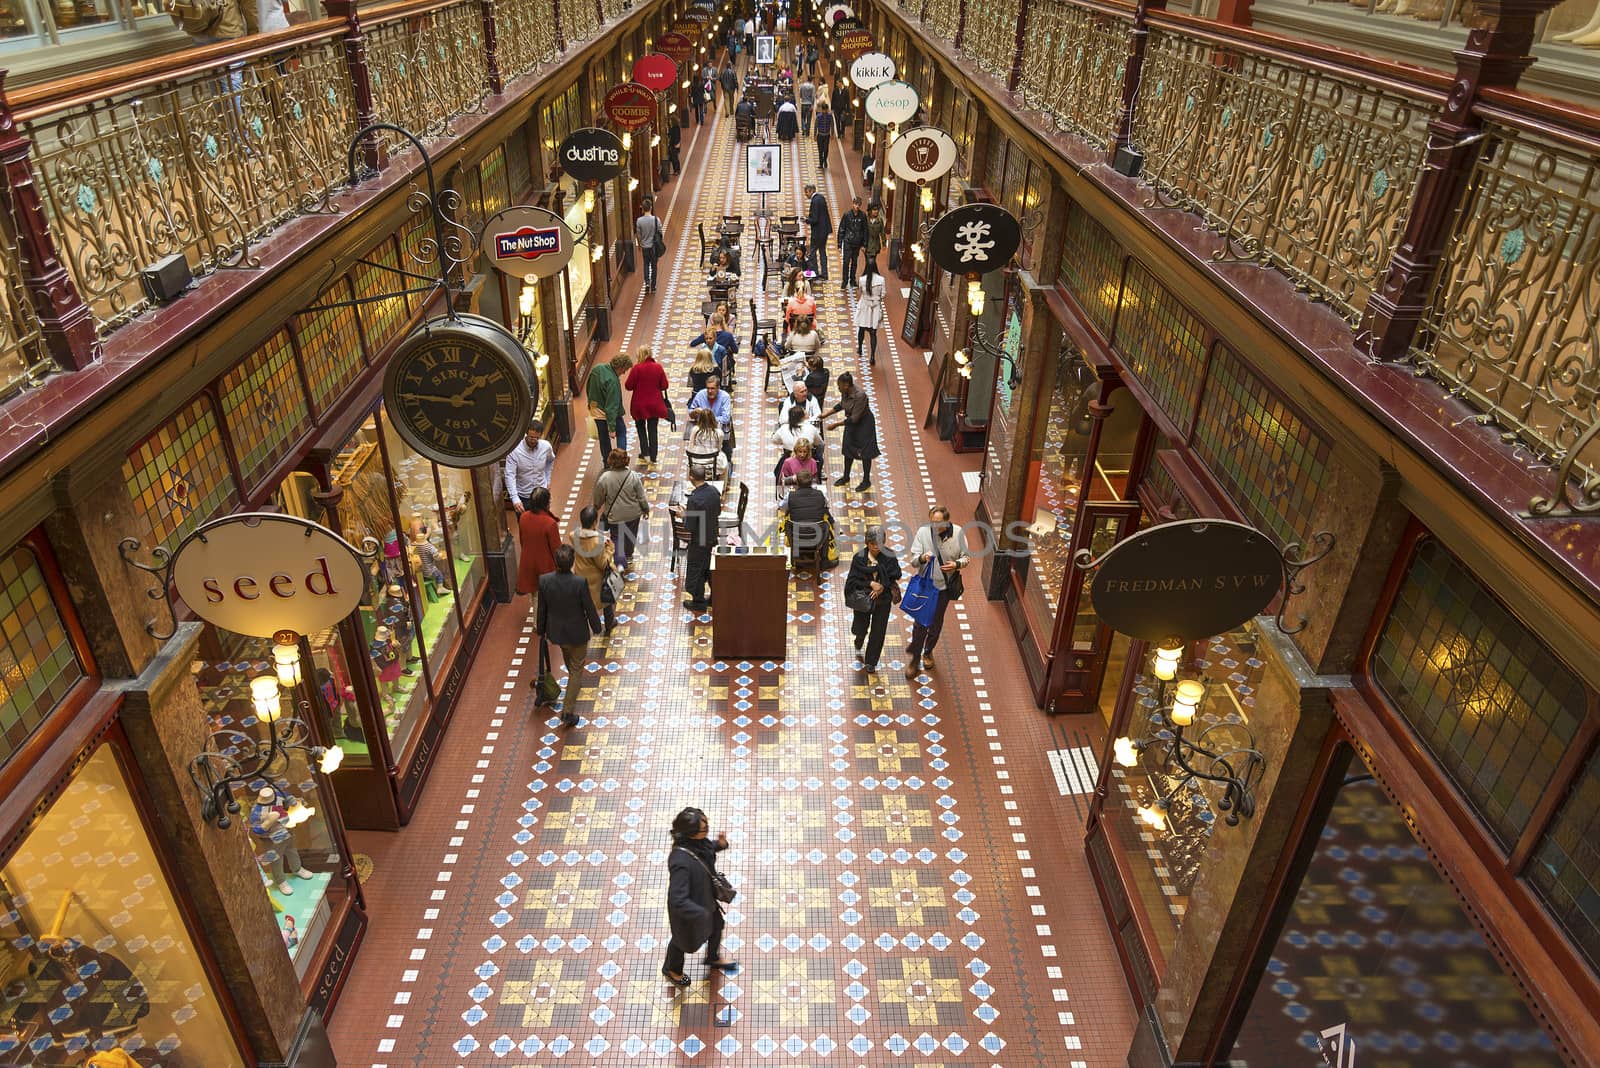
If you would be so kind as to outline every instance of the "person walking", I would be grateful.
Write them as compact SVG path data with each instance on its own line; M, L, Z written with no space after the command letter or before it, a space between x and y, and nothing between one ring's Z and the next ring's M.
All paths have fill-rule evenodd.
M816 86L808 76L796 86L796 98L800 111L800 132L804 135L810 136L816 100Z
M883 302L885 286L882 276L876 273L875 259L868 257L864 264L861 284L854 314L854 321L857 328L857 357L862 356L862 341L870 339L870 366L875 366L879 332L885 315Z
M807 71L810 77L815 78L817 73L819 54L819 49L815 39L808 39L805 48L805 59Z
M654 213L654 197L647 195L642 199L642 212L637 218L635 224L635 238L643 263L644 293L652 293L656 290L658 258L664 250L664 234L661 220Z
M882 249L885 235L885 226L881 211L881 205L876 201L872 201L868 207L863 248L865 262L863 268L864 271L869 263L874 274L880 270L876 262L877 257Z
M735 95L738 85L737 77L731 59L723 66L720 76L720 83L723 95L724 114L731 117L734 113Z
M614 542L600 529L598 508L592 504L584 507L580 513L580 529L574 532L570 540L575 553L573 572L584 579L588 585L590 598L595 605L600 607L604 622L603 633L609 637L615 625L615 605L604 601L602 594L602 585L613 564L615 553Z
M866 244L868 216L862 209L861 196L856 196L852 198L850 210L841 216L837 230L837 239L843 263L844 287L856 286L857 257Z
M689 107L694 116L697 127L705 124L706 97L710 86L710 79L702 75L698 75L690 79L689 100Z
M869 525L864 532L864 546L853 555L845 585L845 602L853 611L852 632L855 650L861 661L862 670L869 673L877 671L892 606L900 600L899 578L903 575L898 559L882 546L881 528Z
M726 833L719 833L714 841L709 837L710 823L702 809L684 808L674 819L671 828L673 847L668 856L669 876L667 906L671 933L661 974L676 987L685 988L691 983L684 970L686 956L705 946L707 967L726 972L737 967L737 961L721 957L721 940L725 923L713 880L717 854L728 847Z
M517 593L536 598L531 608L536 607L540 578L555 569L555 554L561 543L558 520L549 510L550 492L542 486L533 491L519 517L519 539L520 553Z
M807 221L810 232L810 243L817 257L818 271L817 280L827 281L827 266L826 251L827 239L834 232L826 199L817 189L815 182L809 182L803 187L807 198Z
M626 373L632 365L627 354L618 352L608 363L598 365L591 370L585 384L585 392L590 416L593 420L602 458L611 453L613 433L619 448L627 449L626 428L623 418L623 400L620 376Z
M682 125L674 119L669 119L667 136L668 158L674 177L681 176L681 153Z
M835 121L841 132L841 136L851 127L853 109L850 89L846 86L844 78L839 78L835 83L830 98L831 109L834 114Z
M661 419L674 419L668 395L669 381L665 370L653 357L652 346L644 345L637 350L637 361L627 373L624 383L626 390L630 391L630 414L634 422L640 458L653 466L658 460L658 426Z
M628 453L617 448L608 455L605 469L596 480L592 501L615 547L615 565L620 572L626 573L639 539L642 521L648 517L650 509L642 478L638 473L630 469Z
M829 147L835 130L830 105L824 100L818 104L814 124L814 128L820 171L826 175L829 164Z
M685 590L687 597L682 606L698 612L710 606L705 587L709 574L712 552L717 542L718 526L722 504L721 494L705 481L703 468L692 463L689 467L689 477L692 489L685 503L682 519L689 535L686 558Z
M542 437L544 430L542 421L533 419L524 438L507 456L504 467L504 481L508 497L519 517L528 507L531 495L536 488L548 488L555 460L553 446Z
M934 505L929 511L929 523L919 529L913 539L909 561L912 568L919 571L931 561L936 562L931 577L939 593L933 621L926 627L914 623L911 641L906 648L909 659L906 666L907 677L914 677L919 670L933 670L932 653L942 630L943 619L950 601L959 598L964 590L960 571L971 561L964 531L952 524L949 509L942 505Z
M823 416L842 413L840 420L828 425L827 429L845 427L840 448L844 463L841 477L835 481L835 485L844 486L849 485L851 468L854 461L861 460L863 467L861 482L855 487L857 492L865 492L871 488L870 473L871 463L879 454L874 418L864 391L855 387L852 375L847 372L839 375L836 381L841 395L839 402Z
M539 578L539 592L535 629L542 642L551 642L560 647L567 674L567 682L562 699L560 721L567 726L575 726L579 723L578 704L581 697L590 637L602 629L602 622L584 579L573 572L576 554L572 546L563 544L556 549L554 561L555 570Z

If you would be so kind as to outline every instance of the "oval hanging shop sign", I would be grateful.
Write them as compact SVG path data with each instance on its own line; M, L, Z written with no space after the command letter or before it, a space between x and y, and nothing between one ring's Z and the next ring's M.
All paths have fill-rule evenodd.
M865 97L865 109L869 118L883 125L890 125L907 121L915 115L920 105L920 98L916 88L903 81L886 81L873 88Z
M1173 636L1189 642L1232 631L1267 608L1277 595L1283 580L1282 558L1272 541L1255 528L1229 520L1175 521L1146 529L1116 544L1098 563L1090 585L1090 601L1098 617L1114 630L1154 643Z
M899 136L889 147L887 157L890 169L896 177L921 184L937 180L952 168L957 157L958 149L951 135L937 127L925 126L914 128Z
M498 212L487 221L480 242L480 249L494 267L507 274L522 278L543 278L557 275L570 261L574 252L573 236L562 219L547 209L530 206L515 206Z
M855 16L853 11L847 4L834 4L826 10L824 18L826 25L831 26L840 21Z
M656 43L658 50L680 66L688 63L694 52L694 42L684 34L676 32L669 32L659 37ZM638 76L639 72L637 64L634 73L635 79L647 84L651 84Z
M1017 219L998 205L987 203L971 203L959 206L942 215L929 233L929 253L940 268L959 275L982 274L1004 267L1020 246L1021 232Z
M641 129L655 120L657 108L656 99L651 89L634 82L628 82L611 89L603 99L603 108L606 114L618 128L629 131Z
M355 610L364 591L365 571L359 551L331 530L305 519L276 513L241 513L203 524L183 541L171 561L172 584L178 593L199 618L235 633L267 638L284 629L305 635L333 627Z
M894 79L896 72L896 67L892 58L880 52L869 52L857 58L852 64L850 70L850 80L855 87L863 91L869 90L882 83Z
M623 173L627 167L627 154L619 138L609 131L588 126L574 131L558 145L558 160L564 172L581 181L606 181Z
M677 79L678 62L671 56L662 52L642 54L635 63L632 71L634 82L653 92L661 92L672 88Z
M877 49L877 43L872 33L864 28L852 28L839 37L838 44L839 50L846 62L852 63L861 56Z

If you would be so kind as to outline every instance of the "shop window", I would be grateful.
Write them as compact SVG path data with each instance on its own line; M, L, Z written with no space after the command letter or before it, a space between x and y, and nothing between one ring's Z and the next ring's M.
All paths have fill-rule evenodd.
M425 535L433 546L436 565L449 576L463 620L486 576L486 567L483 557L483 538L473 505L473 492L471 471L436 466L439 489L439 508ZM449 590L440 590L440 600L451 595ZM428 568L424 565L423 578L426 584ZM450 564L446 568L445 554Z
M17 546L0 561L0 765L4 764L85 676L38 559L28 546Z
M562 307L562 323L564 329L576 329L583 321L583 308L588 298L594 275L588 248L579 248L563 273L570 296L570 315L567 307ZM567 225L575 234L584 232L588 224L588 219L583 207L581 196L575 196L566 209L564 217ZM596 227L601 224L597 218ZM596 212L600 210L597 203Z
M486 218L510 206L511 193L507 183L506 156L504 146L496 146L484 159L479 166L484 216Z
M219 997L179 911L167 873L160 864L114 749L108 746L95 752L32 828L0 873L0 1063L26 1068L82 1065L93 1052L121 1047L142 1067L242 1068L244 1062L226 1024Z
M533 177L530 159L527 129L519 126L507 139L505 150L508 184L512 198L520 200L533 187Z
M1227 1061L1240 1068L1319 1068L1332 1064L1467 1068L1556 1068L1564 1062L1524 1002L1519 989L1408 828L1402 813L1357 761L1340 788ZM1354 1050L1354 1058L1339 1057L1335 1041Z
M1115 344L1125 358L1126 366L1182 434L1187 432L1192 421L1205 363L1205 328L1199 319L1188 312L1145 266L1134 260L1128 266L1121 307L1115 327Z
M256 487L274 464L283 459L311 424L288 330L279 330L261 347L222 377L220 388L224 420L236 449L241 474L248 486Z
M417 284L417 280L405 278L397 273L399 265L395 243L387 238L368 251L364 258L371 263L356 263L352 268L351 276L357 297L368 300L358 307L368 351L377 354L402 333L408 319L407 298L399 294L382 299L371 299L385 293L395 294L397 290Z
M1079 205L1073 203L1064 230L1059 277L1086 315L1103 336L1109 337L1120 297L1123 272L1123 253L1110 234Z
M1193 439L1194 450L1250 522L1269 533L1282 546L1308 539L1312 529L1312 503L1326 478L1330 447L1271 391L1225 344L1217 343Z
M1600 970L1600 752L1591 758L1536 848L1528 874L1530 881L1591 965Z
M982 184L993 194L997 196L1001 194L1005 177L1005 164L1008 142L997 130L991 129L988 147L988 156Z
M1379 688L1412 728L1504 848L1515 844L1575 735L1586 710L1587 694L1578 679L1435 539L1426 538L1417 545L1372 656L1371 673Z
M364 360L354 308L349 305L295 315L293 325L317 412L325 413L360 373ZM315 302L319 306L350 299L350 287L347 279L341 278L321 292Z
M214 410L209 397L199 396L131 451L123 465L123 476L135 509L148 523L155 543L171 549L200 524L238 504L238 495L227 461Z

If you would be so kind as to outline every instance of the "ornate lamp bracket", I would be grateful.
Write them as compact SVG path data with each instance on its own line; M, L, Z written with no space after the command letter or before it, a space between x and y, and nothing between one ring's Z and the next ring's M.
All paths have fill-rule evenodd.
M158 544L150 550L154 563L147 563L137 558L136 554L142 549L142 543L138 538L130 536L119 541L119 554L126 563L159 579L158 583L146 591L147 596L162 606L166 613L166 621L163 625L157 617L146 621L145 629L151 637L164 642L176 633L177 623L168 594L171 562L175 553Z
M1301 573L1326 558L1336 545L1336 535L1331 531L1325 530L1312 535L1312 550L1308 553L1300 542L1292 543L1281 550L1284 573L1284 592L1275 620L1279 631L1286 635L1296 634L1304 630L1308 620L1303 614L1293 626L1285 626L1285 620L1290 598L1304 592L1306 586L1298 580Z

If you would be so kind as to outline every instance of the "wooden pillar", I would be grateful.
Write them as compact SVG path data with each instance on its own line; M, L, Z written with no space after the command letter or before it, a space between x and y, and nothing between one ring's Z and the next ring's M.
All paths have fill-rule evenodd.
M347 71L350 78L358 130L378 121L367 60L365 38L359 20L357 0L324 0L324 8L331 17L344 18L346 22L344 45ZM386 150L375 134L369 134L362 142L362 165L369 171L380 171L387 163Z
M61 259L37 190L30 159L31 143L18 130L4 92L5 71L0 68L0 168L4 168L0 189L22 261L22 283L39 321L44 348L59 367L67 371L82 370L97 359L99 349L93 316Z
M497 11L496 0L479 0L479 4L483 27L487 75L489 87L492 94L501 94L504 89L504 80L498 63L497 46Z
M1429 301L1432 281L1454 225L1456 211L1466 197L1472 171L1482 149L1482 122L1473 110L1484 89L1513 88L1533 60L1531 53L1537 19L1557 0L1481 0L1475 6L1481 24L1471 30L1466 45L1455 53L1457 62L1454 87L1441 112L1427 126L1427 150L1418 178L1405 228L1380 287L1370 296L1356 344L1375 360L1405 359Z
M1020 80L1030 10L1034 5L1024 1L1020 6L1016 30L1013 58L1006 80L1007 91L1015 92Z
M1131 138L1142 66L1148 38L1147 12L1151 10L1165 10L1167 0L1136 0L1130 36L1128 58L1124 68L1121 109L1116 132L1111 145L1112 160L1131 148Z
M555 31L557 50L558 55L565 53L567 46L561 0L552 0L552 9Z

